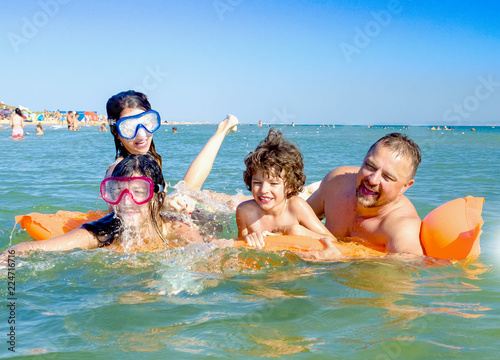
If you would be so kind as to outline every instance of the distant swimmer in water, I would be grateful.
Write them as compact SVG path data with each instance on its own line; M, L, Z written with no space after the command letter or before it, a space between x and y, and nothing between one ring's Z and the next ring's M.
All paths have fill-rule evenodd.
M36 126L36 135L42 135L44 134L43 129L41 123L38 123Z
M23 139L24 137L24 117L20 109L16 107L15 111L11 113L9 124L12 128L12 138L17 139Z
M177 127L173 126L175 127L172 127L172 131L173 133L177 133L178 131L177 132Z
M398 133L392 133L383 137L371 146L360 167L346 166L336 168L326 175L319 188L307 201L311 205L317 216L326 218L325 226L338 238L354 237L368 242L390 253L405 253L423 256L423 250L419 239L421 222L413 203L403 194L415 182L414 177L421 159L421 154L419 146L405 135ZM327 250L312 255L323 259L328 258L328 243Z
M107 132L108 131L104 123L103 122L99 128L99 131Z
M113 173L101 182L101 197L112 206L113 212L99 220L86 224L72 231L48 240L27 242L20 243L4 251L0 256L0 262L5 263L9 254L22 255L31 250L54 251L72 250L77 248L84 249L92 249L100 247L110 247L120 250L132 251L139 250L161 250L183 246L192 243L202 243L203 240L197 230L187 224L160 213L166 196L165 189L166 184L160 167L156 160L150 155L139 155L135 154L126 157L114 167Z
M286 235L299 235L317 238L329 238L332 242L337 240L317 217L312 209L305 200L298 196L305 182L306 177L303 171L303 157L296 145L283 138L282 133L272 128L265 139L257 146L256 150L248 154L245 160L246 169L244 173L244 179L247 189L252 192L253 198L238 205L236 212L236 217L239 238L243 239L251 246L262 248L265 244L265 236L275 233Z

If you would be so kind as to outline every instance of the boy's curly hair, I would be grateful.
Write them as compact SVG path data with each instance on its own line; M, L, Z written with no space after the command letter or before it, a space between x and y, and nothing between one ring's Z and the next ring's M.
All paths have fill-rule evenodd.
M303 185L305 184L306 176L303 171L304 166L303 161L303 157L297 146L284 138L282 133L273 128L269 132L267 138L260 142L255 151L249 153L244 160L246 167L243 176L247 189L251 191L252 176L258 171L260 171L267 176L272 177L279 177L283 179L287 198L298 195L303 189Z

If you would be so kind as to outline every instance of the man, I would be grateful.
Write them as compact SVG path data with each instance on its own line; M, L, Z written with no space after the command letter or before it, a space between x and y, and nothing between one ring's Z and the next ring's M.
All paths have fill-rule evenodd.
M404 193L414 182L414 177L421 159L420 148L404 134L391 133L378 140L369 150L361 167L343 166L333 170L324 177L319 188L307 201L318 216L326 218L326 226L336 238L354 237L362 239L391 253L404 253L423 255L419 237L421 221L413 205ZM327 250L333 246L329 240L325 240ZM328 257L326 252L314 257Z
M68 130L73 131L74 129L74 121L75 123L74 111L68 111L67 114L67 120Z

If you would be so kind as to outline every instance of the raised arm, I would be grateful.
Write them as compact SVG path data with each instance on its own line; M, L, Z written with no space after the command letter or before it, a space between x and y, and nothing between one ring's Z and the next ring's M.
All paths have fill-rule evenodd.
M207 142L190 166L185 175L183 180L185 181L188 188L196 190L200 189L207 178L211 170L217 154L225 137L231 129L233 131L238 123L238 119L233 115L228 115L226 119L219 124L215 133Z

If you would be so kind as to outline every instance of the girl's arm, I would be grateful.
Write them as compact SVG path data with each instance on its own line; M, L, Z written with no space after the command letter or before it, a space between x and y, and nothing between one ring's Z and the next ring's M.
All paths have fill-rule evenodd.
M200 234L195 228L180 221L166 217L162 217L164 224L164 229L165 237L172 242L176 242L177 246L184 246L190 243L203 243L204 241Z
M25 254L27 252L32 250L53 251L60 251L76 249L76 248L87 249L98 248L99 243L96 237L88 231L82 228L79 228L72 231L48 240L24 242L16 245L4 251L0 256L0 261L3 261L5 254L7 254L9 250L15 250L16 256Z
M226 119L219 124L215 133L207 142L190 166L183 179L186 183L188 188L196 190L200 189L207 178L211 170L217 154L225 137L230 130L234 130L239 120L233 115L228 115Z

